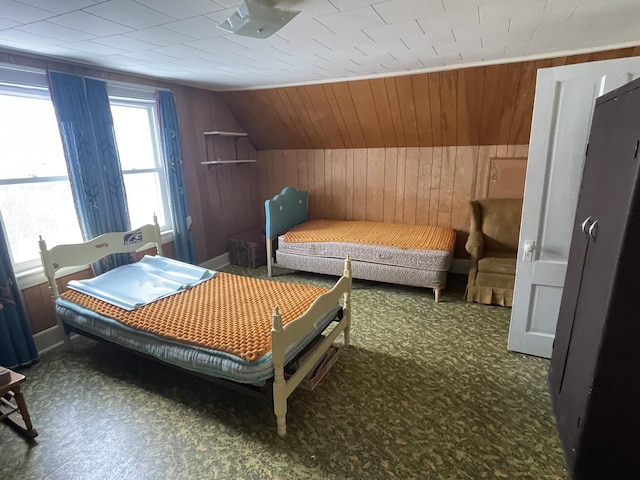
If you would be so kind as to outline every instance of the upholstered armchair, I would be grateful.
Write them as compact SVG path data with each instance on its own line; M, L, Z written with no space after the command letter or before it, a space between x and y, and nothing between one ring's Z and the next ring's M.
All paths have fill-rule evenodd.
M470 256L470 267L465 297L467 301L488 304L496 304L504 306L512 306L517 254L522 207L522 199L484 199L469 202L471 210L471 225L469 237L466 243L465 247Z

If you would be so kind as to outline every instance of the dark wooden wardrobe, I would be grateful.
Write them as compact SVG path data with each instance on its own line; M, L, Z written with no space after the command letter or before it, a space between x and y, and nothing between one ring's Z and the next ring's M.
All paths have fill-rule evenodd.
M640 106L640 78L598 99L596 103L584 169L549 375L549 382L557 425L569 470L574 480L640 479L640 193L639 184Z

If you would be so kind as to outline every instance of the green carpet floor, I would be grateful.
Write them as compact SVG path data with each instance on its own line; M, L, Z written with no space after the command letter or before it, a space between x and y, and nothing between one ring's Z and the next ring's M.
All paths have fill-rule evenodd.
M43 355L39 363L23 372L28 378L23 389L39 437L31 444L6 425L0 425L0 478L25 479L311 479L565 479L567 475L547 389L548 361L506 351L510 309L463 302L464 277L452 275L440 303L434 304L432 290L359 281L353 282L351 346L342 350L335 366L314 392L298 390L289 398L288 433L284 439L277 436L274 415L265 399L244 395L117 348L79 337L74 340L74 349L58 348ZM277 279L328 286L336 279L308 274L284 274ZM228 272L265 277L265 269L226 268Z

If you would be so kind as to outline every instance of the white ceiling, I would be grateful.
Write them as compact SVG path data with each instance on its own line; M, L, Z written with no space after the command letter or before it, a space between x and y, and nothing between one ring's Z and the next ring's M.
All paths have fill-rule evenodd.
M0 0L0 48L32 53L219 90L226 90L285 85L432 70L604 49L612 47L640 44L640 0L282 0L277 7L299 9L301 13L269 39L261 40L229 34L216 26L233 13L240 0Z

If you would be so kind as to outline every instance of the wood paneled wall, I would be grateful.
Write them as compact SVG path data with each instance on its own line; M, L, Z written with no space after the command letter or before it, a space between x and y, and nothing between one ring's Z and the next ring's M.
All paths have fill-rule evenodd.
M529 140L537 69L547 67L640 55L640 47L539 60L366 80L337 82L325 84L222 93L228 105L248 133L257 149L328 149L496 145L526 144Z
M47 283L44 283L22 290L22 295L30 322L33 333L38 333L56 325L54 305L51 296ZM91 277L91 271L87 269L58 279L58 287L60 292L65 292L67 283L71 280L77 280Z
M455 257L466 257L464 244L468 235L470 218L467 204L470 199L487 197L491 162L498 158L527 157L528 145L496 145L490 146L417 147L399 148L291 150L270 150L258 152L262 193L265 198L271 198L287 185L309 191L309 218L326 218L344 220L361 220L448 226L458 230ZM500 180L507 183L511 192L519 192L520 198L524 190L524 177L508 177ZM520 183L514 186L513 181Z

